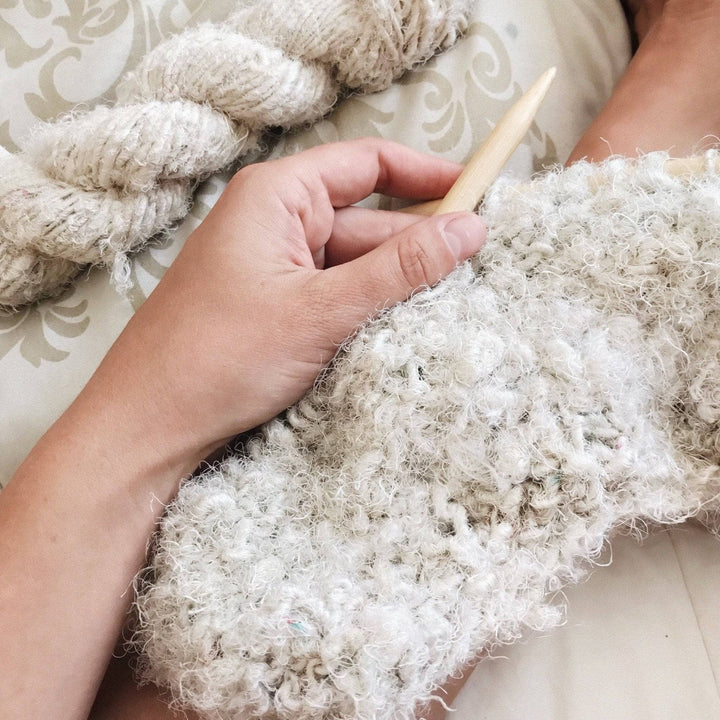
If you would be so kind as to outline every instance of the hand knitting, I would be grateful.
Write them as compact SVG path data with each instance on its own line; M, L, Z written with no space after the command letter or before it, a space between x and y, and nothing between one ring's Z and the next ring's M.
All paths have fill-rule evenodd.
M143 561L151 533L179 484L223 438L267 420L303 394L346 336L371 314L438 279L480 247L484 234L482 221L469 212L421 220L404 214L367 210L348 206L376 189L405 196L426 198L445 194L462 168L377 139L328 146L240 172L201 226L191 236L169 272L129 324L75 402L47 432L0 495L0 631L6 652L0 654L0 707L6 718L86 718L131 600L130 584ZM70 671L57 672L63 662Z
M204 222L192 235L159 286L132 320L101 368L108 381L123 376L149 395L165 419L165 434L173 418L185 423L192 417L193 436L178 426L176 435L201 452L198 459L230 437L270 419L301 397L352 330L383 308L405 298L416 288L433 284L480 247L484 237L482 220L472 213L458 213L417 221L417 216L349 207L374 191L417 198L443 195L462 169L456 164L430 157L386 141L367 139L315 148L299 155L247 167L237 174ZM150 346L157 348L150 358L143 349ZM160 381L162 393L152 392Z
M720 181L712 153L702 174L681 179L663 172L664 154L634 162L618 159L597 167L583 162L523 185L501 180L488 193L482 210L489 229L486 248L430 290L413 295L358 331L313 390L225 461L182 486L164 519L138 599L137 641L146 678L170 689L179 703L216 718L409 719L440 685L488 646L517 639L525 626L548 630L563 616L551 599L563 585L580 579L615 527L677 520L716 507L720 480Z

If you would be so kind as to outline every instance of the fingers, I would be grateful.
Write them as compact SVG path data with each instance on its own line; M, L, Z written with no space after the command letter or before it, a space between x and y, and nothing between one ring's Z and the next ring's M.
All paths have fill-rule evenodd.
M357 140L325 145L310 149L299 155L276 161L283 164L296 175L297 180L305 185L317 180L325 187L332 205L337 208L347 206L364 198L375 191L402 198L433 199L445 195L462 171L461 165L415 151L399 144L377 138L366 138Z
M329 267L350 261L365 254L406 228L419 222L422 217L399 212L376 210L353 206L336 210L332 234L325 247L325 266Z
M422 219L401 231L371 251L350 262L330 268L322 274L322 282L328 284L323 295L329 299L326 320L332 324L331 332L340 342L360 323L383 308L405 299L415 290L434 285L457 265L478 251L485 241L485 227L481 219L473 213L453 213L445 215Z

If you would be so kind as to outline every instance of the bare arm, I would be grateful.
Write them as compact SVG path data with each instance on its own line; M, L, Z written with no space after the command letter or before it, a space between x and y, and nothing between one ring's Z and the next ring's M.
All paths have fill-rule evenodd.
M435 282L481 246L484 234L480 218L464 213L423 220L396 213L375 213L347 207L376 189L401 196L426 198L445 194L461 168L383 141L366 140L315 149L298 156L244 170L235 178L201 227L194 233L160 285L129 324L77 400L40 441L0 497L0 718L87 718L132 596L132 579L144 561L146 546L166 503L174 496L180 480L228 438L268 419L301 397L353 327L384 306L402 299L417 287Z

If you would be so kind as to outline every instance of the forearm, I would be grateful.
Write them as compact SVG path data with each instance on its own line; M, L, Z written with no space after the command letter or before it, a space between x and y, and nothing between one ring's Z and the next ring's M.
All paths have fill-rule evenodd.
M147 543L165 506L175 493L181 478L228 438L266 421L301 398L341 343L366 318L424 286L433 284L481 247L485 229L476 214L460 213L420 220L398 213L363 213L366 235L353 232L358 209L351 205L375 190L417 199L444 195L461 168L379 140L369 139L324 148L241 171L185 246L155 291L131 321L76 402L39 443L0 498L0 630L4 653L0 653L0 720L86 718L132 597L132 579L143 563Z
M131 393L117 394L103 382L103 369L100 380L93 380L83 394L41 440L0 497L0 636L3 640L0 658L0 717L16 720L27 718L86 718L130 603L133 577L143 564L147 542L164 507L176 491L180 479L192 471L199 458L163 436L162 428L148 427L153 413L136 406Z

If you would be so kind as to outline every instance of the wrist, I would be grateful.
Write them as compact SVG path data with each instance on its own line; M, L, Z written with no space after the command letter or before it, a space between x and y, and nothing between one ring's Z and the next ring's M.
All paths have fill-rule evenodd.
M195 468L203 452L165 429L155 414L155 405L138 393L106 384L101 373L99 381L94 379L34 448L0 496L0 547L3 553L3 587L0 591L0 632L9 645L0 666L3 683L0 700L14 717L86 717L104 667L116 641L132 597L132 579L144 564L148 542L167 503L173 498L181 480ZM58 672L59 667L72 668L67 672ZM22 636L14 630L23 627Z
M92 470L98 483L115 486L127 497L146 507L148 498L156 498L163 505L172 499L182 479L192 473L214 447L204 446L185 424L175 417L155 393L145 391L133 383L131 378L122 374L107 383L106 373L99 371L45 437L55 448L65 446L70 453L81 454L83 461L77 465ZM156 513L161 512L161 507L156 507Z
M143 323L118 339L83 390L59 422L73 428L81 426L93 436L111 470L123 468L132 474L138 491L150 490L166 501L167 494L174 491L180 479L192 473L206 457L223 444L224 439L206 432L204 403L197 399L193 400L196 378L173 362L179 351L166 342L155 345L150 333L146 333L148 323ZM167 485L172 486L161 495L160 491Z

